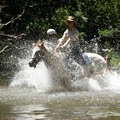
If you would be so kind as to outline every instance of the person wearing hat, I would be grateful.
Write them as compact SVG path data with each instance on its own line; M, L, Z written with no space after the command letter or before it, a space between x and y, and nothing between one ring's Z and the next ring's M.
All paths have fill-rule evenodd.
M58 39L57 38L57 32L55 31L56 30L51 28L47 30L47 38L45 43L49 50L53 51L55 48L55 47L57 44Z
M51 35L49 36L53 35L51 36L56 35L57 35L57 32L53 29L48 29L47 31L47 35Z
M59 39L59 43L57 45L55 49L55 51L58 51L63 48L67 48L66 51L67 55L66 53L67 57L71 57L79 62L79 61L81 57L81 54L82 56L80 49L81 51L79 44L79 31L76 29L75 24L75 18L72 16L68 16L66 20L66 24L67 28L64 33L62 37L62 38Z

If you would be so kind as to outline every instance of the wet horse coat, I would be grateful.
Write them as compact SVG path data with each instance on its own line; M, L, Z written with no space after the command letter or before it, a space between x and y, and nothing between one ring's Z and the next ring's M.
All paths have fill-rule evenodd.
M91 76L96 74L100 74L105 71L105 70L107 66L106 62L103 57L95 53L84 53L83 56L85 61L87 62L87 58L89 58L89 60L88 64L80 65L78 65L77 70L76 68L71 71L70 69L66 69L66 67L63 60L59 57L61 56L56 55L56 53L48 51L43 41L38 41L35 45L33 49L33 52L32 57L29 63L29 66L32 67L36 67L36 66L40 61L44 61L45 65L50 69L55 77L53 78L59 79L59 82L66 87L66 86L70 86L71 82L70 81L72 80L69 80L74 78L72 78L73 74L71 73L76 72L78 72L78 76L77 76L79 79L85 77ZM74 65L79 64L74 61L72 59L72 62L70 64L71 69L73 66L71 65Z

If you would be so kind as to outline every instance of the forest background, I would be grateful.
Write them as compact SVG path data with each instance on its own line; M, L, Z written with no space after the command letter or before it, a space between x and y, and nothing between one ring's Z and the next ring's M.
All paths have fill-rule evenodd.
M80 38L89 44L92 40L96 40L99 46L99 53L102 48L111 50L109 52L111 59L110 63L114 66L120 66L120 0L1 0L0 3L0 74L2 79L6 79L6 76L11 76L10 71L16 71L18 67L17 65L18 59L16 58L21 57L21 58L25 57L29 50L28 45L34 42L40 38L45 38L47 29L52 28L56 30L58 34L58 38L61 37L66 28L64 18L69 15L75 16L77 25L77 28L80 32ZM8 75L4 74L5 70Z

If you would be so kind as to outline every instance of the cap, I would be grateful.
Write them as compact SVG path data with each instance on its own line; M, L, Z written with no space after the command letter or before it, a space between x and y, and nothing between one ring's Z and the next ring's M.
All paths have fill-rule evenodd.
M49 35L57 34L57 32L53 29L48 29L47 32L48 36Z

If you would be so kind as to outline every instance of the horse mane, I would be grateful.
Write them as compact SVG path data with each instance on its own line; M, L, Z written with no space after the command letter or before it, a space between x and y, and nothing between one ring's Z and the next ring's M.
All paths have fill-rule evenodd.
M35 47L39 47L40 48L44 47L44 41L39 39L36 43L33 43L34 48Z

